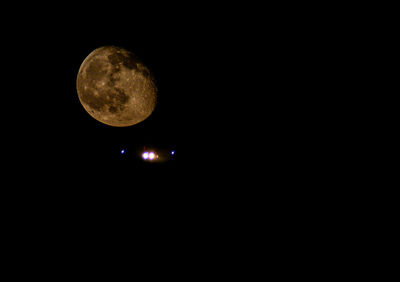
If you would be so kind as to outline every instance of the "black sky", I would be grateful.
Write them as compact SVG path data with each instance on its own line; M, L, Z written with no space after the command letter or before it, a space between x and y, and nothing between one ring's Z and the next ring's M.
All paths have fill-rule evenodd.
M203 3L170 4L146 1L144 6L137 3L99 2L90 4L81 2L64 4L35 3L2 7L1 58L2 65L1 190L3 230L12 240L4 242L15 256L25 257L16 247L25 248L35 262L46 246L53 251L47 257L58 264L55 254L68 257L67 269L71 262L80 262L84 268L93 260L81 253L86 252L107 263L115 258L136 257L156 271L151 261L137 255L139 247L145 249L145 256L161 257L161 264L179 273L192 263L191 256L200 257L200 268L214 259L218 269L224 260L217 253L226 254L236 261L251 258L259 258L261 246L276 246L280 255L288 256L281 246L305 245L302 236L312 239L333 229L320 230L321 222L329 222L329 215L343 209L335 199L350 199L346 186L358 184L358 179L350 184L337 175L353 173L354 163L344 161L342 148L349 150L349 135L342 133L342 127L337 121L348 123L341 106L351 104L351 94L356 91L339 82L345 77L353 78L352 70L345 71L349 42L335 39L331 30L337 26L337 14L327 17L331 8L320 8L316 14L313 7L298 8L304 4L282 3L280 8L246 3L207 4ZM132 127L120 128L106 126L89 116L79 102L76 90L76 77L81 63L93 49L107 45L125 47L141 58L155 76L159 98L155 112L146 120ZM175 160L158 165L143 163L135 152L145 145L176 151ZM241 255L238 245L244 250L254 250L257 254ZM122 250L123 254L107 255L106 245L117 253ZM126 149L126 154L121 156L120 149ZM30 253L28 247L37 247Z
M53 172L69 175L74 166L81 166L91 170L94 175L99 167L105 171L120 167L131 170L125 159L121 162L120 150L126 148L130 158L136 148L145 145L158 146L176 151L176 161L164 165L170 169L176 167L196 174L205 175L208 167L210 175L216 175L223 165L232 165L237 157L245 161L249 158L241 152L252 146L259 147L264 143L257 137L277 128L277 122L287 118L277 110L280 106L276 102L283 88L287 87L281 74L285 70L287 50L292 45L283 43L286 34L279 32L286 21L271 17L272 11L240 6L209 5L184 7L168 6L126 7L116 4L109 6L86 6L76 9L74 5L43 10L38 6L30 7L36 13L30 12L28 8L13 19L20 23L4 33L5 45L4 59L8 68L7 79L14 95L10 95L13 104L19 104L19 110L9 109L15 117L9 127L11 134L10 151L18 151L17 167L22 159L30 167L39 159L46 160L39 165ZM80 104L76 91L76 76L82 62L91 51L106 44L124 47L139 56L154 74L158 88L159 99L155 112L145 121L135 126L124 128L113 128L100 123L89 116ZM143 165L132 158L132 166ZM55 169L66 165L66 169ZM271 139L278 136L270 134Z
M228 179L227 171L241 171L233 175L240 178L259 153L264 163L256 168L263 171L276 170L283 166L290 150L300 144L295 142L306 131L301 129L304 124L297 118L307 113L306 107L298 107L305 100L302 93L309 93L305 86L311 77L306 75L310 68L308 52L317 50L314 44L308 45L316 35L308 36L310 28L296 24L303 18L287 16L289 10L236 5L211 5L180 7L168 5L163 7L149 3L148 7L112 5L54 7L46 10L36 6L19 13L11 9L16 25L4 32L3 60L7 69L5 77L10 101L6 103L7 131L5 154L9 157L13 171L23 170L39 179L47 179L44 175L55 175L67 180L84 176L87 180L99 182L105 177L110 179L142 177L141 170L147 173L167 171L158 178L163 180L168 173L181 175L177 179L188 177L193 181L210 179L223 173L222 182ZM155 76L159 98L156 110L148 119L137 125L124 128L113 128L98 122L89 116L80 104L76 91L76 76L82 62L91 51L105 45L121 46L135 53L149 68ZM160 166L146 166L137 158L136 149L147 145L176 151L176 160ZM126 149L127 155L121 156L120 149ZM316 40L321 45L326 43Z
M30 25L25 24L9 34L7 49L17 55L6 58L17 75L12 75L13 83L18 85L17 93L26 93L14 98L22 103L17 125L11 128L19 132L16 136L18 143L28 155L41 156L58 164L71 161L77 163L93 160L90 164L94 165L100 162L112 167L119 163L121 149L126 148L125 158L133 158L137 148L144 145L177 151L181 126L185 96L189 95L190 89L187 77L194 67L188 69L188 57L189 53L186 40L183 34L179 34L167 27L164 32L162 25L144 17L129 15L129 18L113 15L107 17L99 12L93 12L92 16L82 18L79 13L53 14L43 15ZM82 62L88 54L99 46L114 45L123 47L133 52L143 60L155 77L158 89L158 104L153 114L144 122L135 126L124 128L113 128L100 123L90 117L79 103L75 85L77 73ZM24 83L17 78L24 76Z

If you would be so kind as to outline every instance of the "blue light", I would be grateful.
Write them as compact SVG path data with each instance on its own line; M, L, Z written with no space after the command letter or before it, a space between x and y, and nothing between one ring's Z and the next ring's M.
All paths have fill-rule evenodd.
M175 151L171 151L171 155L174 155L175 153Z
M125 150L123 148L121 151L121 154L124 154L125 152Z

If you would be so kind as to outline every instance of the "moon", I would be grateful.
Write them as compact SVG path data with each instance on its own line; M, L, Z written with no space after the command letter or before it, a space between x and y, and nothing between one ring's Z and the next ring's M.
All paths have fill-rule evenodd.
M155 108L157 100L157 89L154 78L148 68L131 52L123 48L115 46L103 46L92 51L85 59L82 63L79 70L76 83L77 91L80 102L86 111L96 120L108 125L118 127L124 127L134 125L143 121L151 115Z

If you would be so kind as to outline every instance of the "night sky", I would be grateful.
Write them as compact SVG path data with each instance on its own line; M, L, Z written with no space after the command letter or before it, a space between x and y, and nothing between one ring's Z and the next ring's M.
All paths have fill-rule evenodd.
M215 175L220 166L213 158L214 154L220 154L219 161L231 152L232 142L226 142L226 132L230 132L233 127L241 128L242 110L231 106L232 102L237 103L242 92L232 82L241 80L247 72L243 67L243 57L247 54L239 49L245 40L238 33L238 29L219 17L220 12L212 10L206 18L203 11L194 8L184 14L170 7L168 11L161 9L154 10L149 8L123 9L117 7L88 7L76 10L66 6L64 14L59 8L53 12L43 12L30 13L28 8L17 17L23 24L5 32L4 61L9 69L6 80L13 94L7 97L16 107L8 107L6 117L12 121L5 125L7 138L4 156L10 160L10 171L22 171L35 183L56 186L64 181L74 187L81 181L90 188L107 183L119 188L127 183L140 186L151 175L153 180L148 184L165 182L163 186L182 181L182 176L194 175L193 179L202 180ZM81 63L94 49L108 45L120 46L136 54L147 66L154 75L158 90L158 101L155 110L149 118L136 125L123 128L111 127L101 123L91 117L80 104L76 89L76 78ZM146 147L175 152L174 158L168 162L151 164L143 162L139 153ZM34 11L40 11L39 6L29 7Z
M262 11L246 10L239 7L188 7L184 10L173 7L122 8L115 5L109 6L76 8L72 7L57 8L52 12L44 12L37 6L31 8L35 13L26 10L15 18L24 24L5 30L4 61L9 69L5 78L12 94L6 110L7 119L5 155L9 161L10 172L25 172L14 180L31 179L32 183L42 183L46 188L64 184L89 194L99 186L110 192L120 189L124 191L146 191L146 184L164 191L164 187L203 187L202 194L209 189L222 196L231 188L226 182L243 183L250 179L243 176L258 155L266 154L270 156L279 154L275 146L282 136L274 133L287 115L280 112L276 100L279 95L288 100L289 92L282 90L288 85L280 74L288 66L284 59L290 46L281 42L286 34L279 34L278 29L283 23L272 20L264 31ZM81 63L94 49L108 45L120 46L136 54L147 66L154 75L158 89L158 102L155 110L149 118L139 124L125 128L111 127L101 123L91 117L80 104L76 89L76 78ZM174 160L159 164L144 163L140 158L140 152L146 146L175 152ZM276 167L270 158L260 157L265 164L257 169ZM212 189L216 184L220 190ZM123 148L126 154L119 153Z
M96 16L74 21L63 17L59 20L55 14L44 21L38 21L21 29L23 40L20 35L12 49L21 53L22 59L30 66L25 69L29 72L24 82L18 85L30 93L23 99L22 111L28 119L12 130L18 131L17 141L24 153L18 152L28 159L29 164L35 158L41 158L47 161L49 165L41 164L52 171L57 170L50 163L63 170L68 166L88 169L92 174L98 166L100 170L114 172L120 169L141 168L152 169L151 165L146 165L141 161L139 152L146 146L169 151L176 150L176 159L179 154L179 144L184 117L183 108L187 106L185 97L194 94L186 77L193 71L193 67L188 68L188 49L182 36L169 32L157 23L150 21L141 23L139 17L122 18L112 17L106 23ZM107 126L89 116L79 102L76 90L76 78L80 65L87 55L95 49L106 45L120 46L133 52L145 63L154 75L158 89L158 102L155 110L151 116L143 122L131 127L119 128ZM177 166L175 160L158 166L164 166L170 169ZM119 154L124 148L125 154ZM95 28L92 22L97 22ZM27 41L22 46L21 41Z
M306 58L297 47L304 43L305 37L298 36L294 24L276 15L271 7L264 12L256 7L228 6L191 6L183 9L169 5L152 7L150 3L148 7L123 8L118 5L81 6L78 10L74 5L43 10L36 4L15 15L15 20L22 23L4 31L3 60L8 69L4 78L10 90L5 114L9 122L4 125L7 134L5 152L12 171L24 171L37 180L48 181L51 175L73 182L83 176L88 184L94 181L100 183L102 178L131 180L155 172L162 174L152 179L174 179L179 182L186 177L195 181L205 181L228 171L239 170L237 177L243 173L240 168L253 164L258 155L267 154L269 157L260 157L269 168L277 167L272 160L292 146L284 147L291 139L282 137L297 120L294 116L300 97L293 89L302 83L295 74L300 72L300 63L295 61L295 57ZM77 74L82 61L96 48L108 45L120 46L136 54L148 67L154 75L158 89L158 102L155 110L149 118L137 125L121 128L107 126L93 119L80 104L76 89ZM153 165L143 162L137 153L146 146L176 152L173 161ZM222 182L230 177L218 177ZM122 148L127 153L120 155Z
M214 134L213 95L219 91L214 89L216 65L214 51L209 51L214 45L203 32L201 21L191 19L190 15L173 14L146 8L128 9L104 7L99 9L68 7L41 10L36 4L15 14L14 20L22 23L4 31L3 62L7 69L4 81L10 94L6 96L3 113L7 121L3 126L3 143L4 183L10 183L11 188L3 190L3 199L7 199L13 217L21 213L24 220L31 214L57 222L73 218L74 222L83 224L91 211L96 211L95 221L109 214L118 214L116 221L133 214L141 214L141 220L155 214L171 214L177 212L177 206L189 206L202 197L199 188L187 189L198 185L214 175L209 149L217 139ZM139 124L124 128L110 127L95 120L81 106L76 89L76 80L79 68L84 59L95 49L107 45L113 45L123 47L138 56L154 75L158 90L158 102L155 110L149 118ZM174 159L163 163L144 163L139 156L145 146L168 151L175 151ZM122 148L126 153L121 155Z
M175 255L186 262L177 262L171 271L191 263L190 256L204 253L199 266L215 259L214 267L220 267L222 260L217 252L236 258L259 258L260 246L276 246L283 257L288 255L280 248L291 243L307 246L303 241L293 241L293 235L302 234L312 239L330 231L319 229L321 222L329 222L321 211L335 194L346 199L347 194L338 194L336 190L347 189L348 181L338 182L337 176L346 169L343 160L335 162L341 152L340 144L348 148L348 137L337 133L343 129L336 122L341 119L346 123L341 106L348 103L351 90L337 83L344 77L343 66L334 67L341 57L339 49L347 53L347 45L334 40L326 27L288 3L283 3L281 9L258 7L241 3L212 4L190 3L176 5L145 2L148 7L107 2L84 6L81 2L76 4L30 4L3 10L10 18L1 17L2 31L2 123L0 132L2 141L1 196L4 222L8 221L11 227L1 229L12 238L19 238L17 244L8 244L16 256L20 255L15 246L37 246L32 256L43 252L42 246L49 243L55 254L71 253L72 261L86 260L79 264L86 267L89 256L81 255L82 250L107 262L123 256L107 255L105 247L125 252L125 256L137 257L136 248L145 248L144 264L148 256L161 257L160 261L175 264L171 258ZM129 127L111 127L92 118L81 105L76 91L76 78L83 60L96 48L108 45L123 47L138 56L154 75L158 90L158 102L152 115L140 123ZM162 163L145 163L139 156L146 146L175 153L173 159ZM316 216L321 218L312 223L319 231L309 235L304 222ZM241 255L238 244L244 249L256 251L255 255ZM335 204L330 211L334 213L342 207ZM261 243L254 243L258 235Z

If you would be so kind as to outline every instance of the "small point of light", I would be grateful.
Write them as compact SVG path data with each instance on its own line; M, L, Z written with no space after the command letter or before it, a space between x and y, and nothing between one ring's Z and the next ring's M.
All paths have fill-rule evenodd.
M123 148L121 151L121 154L124 154L125 152L125 150Z
M144 152L142 155L143 159L146 160L149 158L149 153L148 152Z
M150 152L148 156L149 159L152 160L156 157L155 156L154 152Z
M171 151L171 155L174 155L175 153L175 151Z

